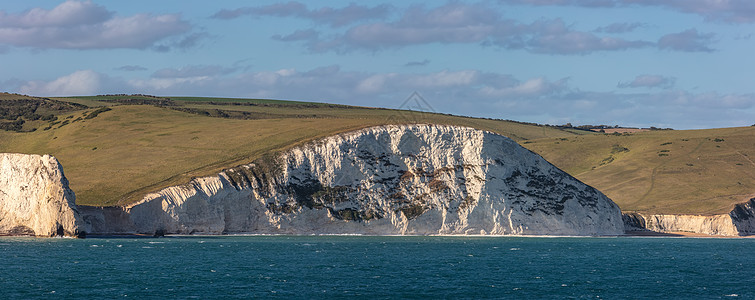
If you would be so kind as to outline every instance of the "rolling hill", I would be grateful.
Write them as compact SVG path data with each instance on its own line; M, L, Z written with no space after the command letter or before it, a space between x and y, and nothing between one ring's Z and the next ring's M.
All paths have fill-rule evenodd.
M0 130L0 152L13 152L55 155L63 165L72 189L77 192L77 203L98 206L123 205L137 201L145 194L169 186L188 182L191 178L209 175L318 138L375 125L410 123L429 123L467 126L508 136L584 182L598 188L616 202L625 211L674 214L707 214L726 213L737 203L747 200L755 194L755 127L696 130L669 130L606 134L501 120L474 118L422 112L361 107L310 102L255 99L176 97L167 98L142 95L118 95L53 98L38 98L13 94L0 94L0 111L21 111L18 107L34 106L36 110L13 115L0 123L23 123L8 130Z

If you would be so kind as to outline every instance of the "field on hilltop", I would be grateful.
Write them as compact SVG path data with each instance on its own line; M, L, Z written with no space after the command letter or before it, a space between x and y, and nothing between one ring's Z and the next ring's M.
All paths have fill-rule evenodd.
M619 205L623 211L631 211L673 214L711 214L728 213L736 203L743 202L755 196L755 127L743 127L701 130L669 130L640 132L628 134L613 134L532 140L522 142L523 146L542 155L551 162L586 183L602 191Z
M404 123L432 123L467 126L499 133L520 141L553 137L575 137L581 134L594 134L586 131L567 130L508 121L462 117L431 113L278 100L181 97L166 98L141 95L114 95L43 99L2 93L0 106L16 99L69 103L64 109L54 111L54 120L27 120L19 131L0 131L0 152L10 152L55 155L61 163L79 204L103 206L128 204L139 200L146 194L168 186L186 183L192 178L214 174L223 169L251 162L260 157L298 145L317 138L376 125Z

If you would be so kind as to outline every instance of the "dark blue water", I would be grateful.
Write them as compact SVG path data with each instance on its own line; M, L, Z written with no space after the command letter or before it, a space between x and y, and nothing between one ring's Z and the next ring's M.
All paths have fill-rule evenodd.
M625 238L530 238L508 237L372 237L350 236L221 236L215 237L122 238L56 239L20 238L0 238L0 298L164 298L245 298L256 297L305 298L546 298L696 298L755 299L755 239Z

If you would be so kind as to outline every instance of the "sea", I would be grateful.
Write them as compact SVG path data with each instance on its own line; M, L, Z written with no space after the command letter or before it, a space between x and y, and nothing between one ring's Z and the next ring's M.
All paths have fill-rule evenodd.
M159 238L101 237L82 239L15 237L0 237L0 299L105 299L125 298L232 299L236 298L333 299L353 298L366 299L584 299L755 299L755 239L679 238L657 237L610 237L600 238L564 237L378 236L172 236Z

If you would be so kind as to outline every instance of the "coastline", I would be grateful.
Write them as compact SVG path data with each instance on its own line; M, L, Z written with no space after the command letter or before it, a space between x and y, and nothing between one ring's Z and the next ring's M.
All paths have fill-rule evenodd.
M667 232L645 231L627 231L624 236L627 237L663 237L686 238L719 238L728 239L751 238L755 238L755 235L736 236L730 235L712 235L701 233L687 232L679 231Z
M270 234L248 233L235 233L214 235L212 234L167 234L163 236L158 236L143 234L90 234L86 238L149 238L172 237L227 237L225 236L252 237L287 236L295 237L310 236L326 237L331 236L382 237L471 237L490 238L513 237L538 238L617 238L628 237L626 238L641 237L676 238L707 238L730 239L744 239L755 238L755 235L739 236L733 236L711 235L699 233L687 232L665 232L643 231L628 231L622 235L581 236L565 235L379 235L357 234L307 234L303 235L295 234Z

